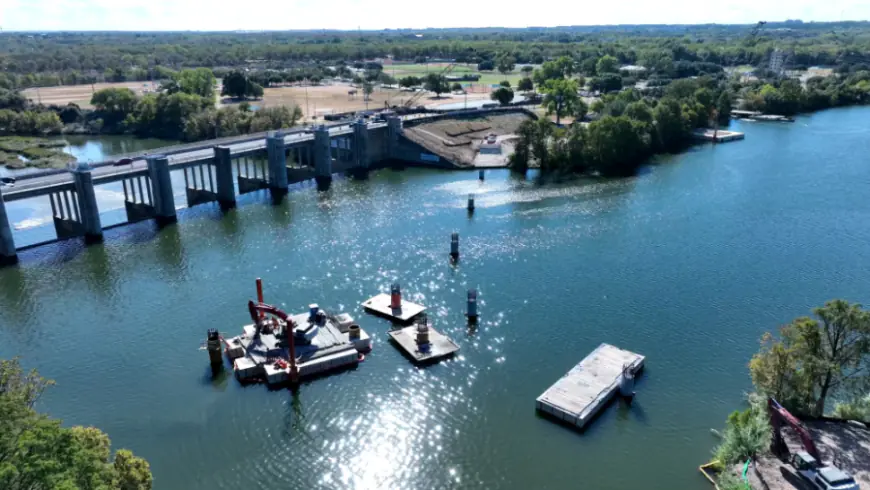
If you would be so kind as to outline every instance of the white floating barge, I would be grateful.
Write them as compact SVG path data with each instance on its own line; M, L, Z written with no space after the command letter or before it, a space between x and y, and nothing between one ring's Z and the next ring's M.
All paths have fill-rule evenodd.
M303 378L337 369L356 366L360 361L363 353L371 350L371 337L359 327L351 328L354 320L347 314L330 316L319 310L316 305L312 305L312 312L287 316L293 323L294 346L298 378ZM274 332L260 332L258 336L254 323L243 326L243 334L224 341L226 354L232 361L235 374L240 381L247 382L264 380L268 385L277 385L291 381L291 368L288 363L289 350L279 328Z
M693 137L698 140L719 143L745 139L745 134L741 132L723 130L703 129L698 129L693 132Z
M459 350L459 346L450 339L426 324L415 325L387 332L391 339L417 364L424 364L437 361L453 355Z
M645 357L641 355L603 343L536 399L537 410L562 422L582 428L607 404L619 389L624 369L633 375L637 373L643 368Z
M383 316L397 322L404 323L408 323L426 310L425 306L406 301L402 299L400 289L398 284L392 284L390 294L382 293L377 295L362 303L362 305L366 311Z

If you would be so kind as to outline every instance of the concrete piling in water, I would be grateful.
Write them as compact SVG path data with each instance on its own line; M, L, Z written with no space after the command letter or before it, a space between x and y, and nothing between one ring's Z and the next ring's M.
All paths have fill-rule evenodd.
M153 204L155 211L155 217L158 225L164 225L176 222L177 218L174 200L174 195L170 176L169 161L167 157L161 155L151 157L147 159L147 163L150 180L153 188Z
M474 212L475 208L475 201L474 194L469 194L468 198L467 207L468 212L470 213Z
M353 151L354 165L352 173L357 178L365 178L368 173L370 165L369 144L369 133L367 124L364 118L360 118L354 124L353 128L354 132L353 141Z
M314 130L314 154L315 180L320 189L327 189L332 179L332 161L329 130L326 126L320 125Z
M467 293L467 314L468 322L472 324L477 323L478 318L477 297L477 289L470 289Z
M72 173L79 207L79 214L83 228L86 243L98 243L103 241L103 234L99 210L97 203L90 164L81 161Z
M228 209L236 207L235 191L231 159L230 148L226 146L218 146L214 148L214 161L216 180L218 202L222 209Z
M455 232L451 234L450 256L454 260L458 260L459 256L459 234Z
M629 403L632 401L635 394L634 387L635 386L634 373L629 370L627 366L623 366L623 370L620 379L619 392L621 397Z
M289 183L288 178L286 162L286 154L284 142L284 134L280 132L272 132L267 136L266 141L268 160L268 185L272 194L281 196L287 193Z
M391 292L390 307L393 309L400 309L402 305L401 293L400 284L398 283L393 283L391 286Z
M213 369L217 367L222 366L223 362L221 344L220 335L217 329L212 328L207 330L207 348L211 365Z
M18 262L16 249L13 238L12 230L5 207L5 203L0 193L0 266L13 264Z

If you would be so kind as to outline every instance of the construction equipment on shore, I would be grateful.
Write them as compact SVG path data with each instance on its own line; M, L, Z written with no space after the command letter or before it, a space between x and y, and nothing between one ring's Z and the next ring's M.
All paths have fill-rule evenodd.
M825 489L835 488L839 490L858 490L858 486L853 477L846 472L832 465L822 463L820 452L816 446L808 429L793 415L772 397L767 399L770 415L770 420L773 431L772 452L786 459L800 476L816 488ZM785 423L797 433L804 450L791 454L782 435L781 429Z

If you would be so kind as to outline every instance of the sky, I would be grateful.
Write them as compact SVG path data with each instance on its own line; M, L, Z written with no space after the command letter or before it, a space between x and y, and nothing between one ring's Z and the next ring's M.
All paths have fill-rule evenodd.
M733 0L714 2L691 0L620 0L616 2L589 0L536 0L532 1L438 0L431 2L415 0L257 0L246 2L219 0L0 0L0 26L4 31L29 30L121 30L143 31L164 30L214 30L363 29L453 27L512 27L574 25L634 24L754 23L760 20L774 21L790 19L809 21L870 20L870 0Z

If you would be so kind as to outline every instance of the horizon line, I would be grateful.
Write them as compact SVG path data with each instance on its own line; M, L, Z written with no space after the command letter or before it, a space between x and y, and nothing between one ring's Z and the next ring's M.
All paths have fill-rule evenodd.
M279 33L283 32L296 33L374 33L412 31L487 30L495 29L514 30L553 30L583 28L655 27L669 27L752 26L757 22L741 23L727 23L707 22L705 23L668 23L630 24L587 24L544 26L534 26L514 27L502 26L468 27L464 26L450 27L415 27L348 29L331 28L305 29L219 29L215 30L201 29L179 30L150 30L70 29L4 29L0 24L0 35L20 33ZM852 23L856 24L870 23L870 19L858 20L847 19L834 21L820 21L796 19L784 19L786 20L766 21L767 26L780 24L803 25L814 25Z

